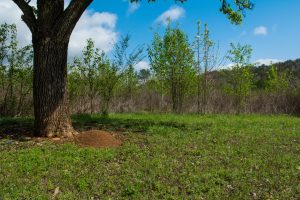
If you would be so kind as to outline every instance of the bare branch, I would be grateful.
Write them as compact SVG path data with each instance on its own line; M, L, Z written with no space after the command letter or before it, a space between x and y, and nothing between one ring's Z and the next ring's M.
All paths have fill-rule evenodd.
M26 24L33 34L34 31L35 33L36 25L36 19L34 13L33 6L32 8L29 4L31 0L12 0L21 10L23 12L22 19Z
M71 34L76 24L80 18L83 13L86 9L93 1L94 0L72 0L69 5L65 10L61 17L59 19L56 23L54 27L54 29L57 33L57 37L59 38L63 38L70 37Z

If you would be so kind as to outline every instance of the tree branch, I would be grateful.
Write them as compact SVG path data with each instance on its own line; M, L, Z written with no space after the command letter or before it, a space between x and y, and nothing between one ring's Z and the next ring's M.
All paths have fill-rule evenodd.
M94 0L72 0L68 7L67 7L62 15L56 23L53 30L57 32L57 37L62 39L70 36L76 24L80 18L83 13L86 9L93 1Z
M254 5L252 2L252 0L235 0L234 3L236 9L233 9L231 5L228 2L228 0L220 0L222 5L221 6L220 11L226 15L228 16L232 23L237 24L241 24L242 21L244 16L244 10L249 10L253 9Z
M33 34L35 32L36 26L36 16L35 18L33 7L32 8L29 4L31 0L12 0L21 10L23 12L22 19L26 24Z
M249 10L253 9L254 3L253 5L252 0L218 0L221 2L221 6L220 11L226 15L228 16L232 23L236 24L240 24L242 21L244 16L244 12L242 11L249 9ZM138 3L142 1L143 0L130 0L131 3ZM183 3L187 1L188 0L174 0L175 2L179 2ZM148 2L154 2L158 0L156 0L148 0ZM230 2L232 2L233 6L229 3Z

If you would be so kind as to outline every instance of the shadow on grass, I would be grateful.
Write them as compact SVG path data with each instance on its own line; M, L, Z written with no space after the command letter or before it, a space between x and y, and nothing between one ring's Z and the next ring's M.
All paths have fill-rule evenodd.
M72 116L72 120L74 128L79 132L88 130L95 129L110 131L119 132L123 133L128 131L136 133L146 133L149 128L153 126L159 126L175 128L185 131L192 130L206 130L211 127L211 124L204 123L193 125L188 125L184 123L169 121L165 121L142 119L135 119L113 118L102 116L92 116L87 114L78 115ZM33 129L33 118L0 118L0 139L4 138L13 140L24 141L28 140L29 137L34 138Z
M21 141L28 141L28 139L34 137L33 126L33 119L31 118L0 118L0 140L3 139L7 139Z
M199 124L188 124L179 122L169 121L164 121L145 119L135 119L113 118L102 116L81 115L77 115L72 117L73 125L77 131L81 131L98 128L97 129L123 132L128 131L138 133L144 133L152 126L159 126L176 128L182 130L206 130L212 126L212 124L203 122Z

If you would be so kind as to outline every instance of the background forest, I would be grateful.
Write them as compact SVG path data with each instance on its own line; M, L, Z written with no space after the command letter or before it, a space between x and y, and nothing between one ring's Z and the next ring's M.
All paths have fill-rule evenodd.
M203 0L199 1L177 0L167 1L113 0L109 1L81 0L0 0L0 124L0 200L21 199L177 199L283 199L300 200L300 87L299 26L295 26L295 19L299 18L300 0L278 1L233 0ZM201 22L195 23L200 18L211 26Z
M195 38L189 39L183 30L177 26L173 27L170 24L162 35L154 33L152 44L130 47L130 36L124 36L114 47L113 52L107 55L100 49L96 48L92 39L88 40L86 46L82 51L82 55L69 61L68 75L70 109L72 114L89 113L101 113L106 115L110 112L139 112L210 113L233 113L300 114L300 59L266 66L266 65L259 66L250 62L252 51L251 45L232 44L226 55L220 55L218 44L210 39L210 33L207 25L201 27L198 22L198 33ZM15 25L1 24L0 32L0 116L28 116L33 114L32 87L33 53L32 46L19 47L17 39L17 30ZM137 71L135 66L145 58L149 59L151 68Z

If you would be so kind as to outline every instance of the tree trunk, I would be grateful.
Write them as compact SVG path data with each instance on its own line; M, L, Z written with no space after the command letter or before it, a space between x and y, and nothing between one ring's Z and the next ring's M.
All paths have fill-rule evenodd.
M109 106L110 98L108 99L109 98L104 98L102 102L101 101L102 106L101 107L101 111L103 116L107 116L108 114Z
M65 8L64 0L53 0L49 1L43 0L38 0L36 4L36 10L33 6L29 5L30 1L26 0L11 0L22 10L22 20L26 23L32 34L34 53L33 88L33 94L35 121L35 134L39 136L46 136L50 137L59 136L63 136L72 137L75 132L71 124L69 115L67 85L67 56L69 39L74 28L83 13L93 0L74 0L70 1L69 5Z
M56 39L48 38L41 39L33 40L34 54L33 90L34 108L35 119L34 123L35 127L35 133L37 136L58 137L71 137L76 133L72 127L69 115L67 83L67 57L69 38L62 42L58 42Z

